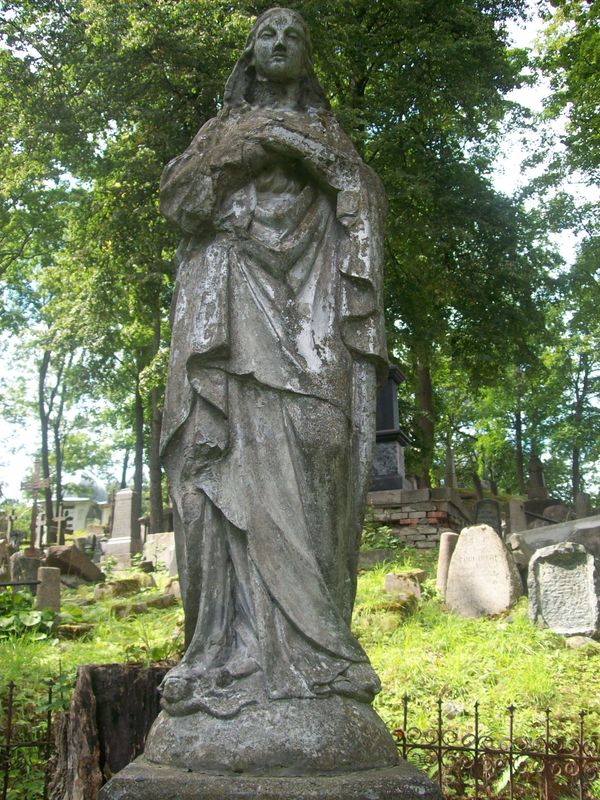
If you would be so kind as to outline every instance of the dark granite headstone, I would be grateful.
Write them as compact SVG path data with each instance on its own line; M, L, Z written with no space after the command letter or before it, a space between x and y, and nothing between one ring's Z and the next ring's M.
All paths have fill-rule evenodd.
M405 379L399 369L393 365L389 367L388 380L377 395L376 418L376 442L375 451L371 473L371 491L383 491L403 488L405 470L404 461L404 446L409 443L406 435L400 430L397 393L398 385Z
M502 532L500 506L498 501L491 499L483 499L477 501L475 511L475 523L479 525L488 525L494 529L499 535Z

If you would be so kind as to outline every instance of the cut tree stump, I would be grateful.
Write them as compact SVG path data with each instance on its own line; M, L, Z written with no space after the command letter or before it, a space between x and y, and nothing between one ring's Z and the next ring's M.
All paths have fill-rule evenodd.
M106 665L87 665L79 667L74 693L68 710L57 716L55 726L56 757L49 793L50 800L95 800L100 787L135 758L143 752L146 736L160 709L158 686L171 666L157 665L146 668L136 664L110 664Z

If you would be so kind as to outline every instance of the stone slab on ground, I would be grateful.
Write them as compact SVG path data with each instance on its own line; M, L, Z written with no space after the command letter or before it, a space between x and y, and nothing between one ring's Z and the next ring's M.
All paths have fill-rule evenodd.
M415 596L416 600L421 598L421 590L419 578L416 574L408 572L409 573L389 573L385 575L384 582L384 592L397 599L405 600Z
M46 566L59 568L62 575L72 575L91 582L104 580L104 575L97 565L80 549L74 545L54 545L49 547L46 559Z
M572 520L552 525L548 525L528 531L524 531L509 535L507 542L511 548L517 550L520 546L521 542L532 551L538 550L564 541L571 540L576 533L579 542L583 542L586 537L595 538L600 529L600 514L586 518Z
M358 566L359 569L369 569L377 565L386 561L392 561L398 556L398 550L390 548L375 548L368 550L363 550L359 551Z
M395 767L329 775L273 777L269 776L225 775L192 772L151 764L141 756L114 777L99 791L98 800L190 800L421 800L442 800L442 795L437 785L411 765L402 761Z
M449 609L464 616L473 618L501 613L510 608L523 593L522 583L514 558L497 533L489 525L478 525L463 529L460 535L449 566L446 591L446 604Z
M532 557L529 568L529 608L531 621L540 624L559 634L572 635L593 636L600 632L600 563L581 544L570 542L563 542L538 550Z

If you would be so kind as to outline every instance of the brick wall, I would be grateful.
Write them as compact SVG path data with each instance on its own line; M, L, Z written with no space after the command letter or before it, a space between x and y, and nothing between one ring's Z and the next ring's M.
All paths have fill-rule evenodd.
M439 541L441 532L449 530L459 532L465 526L471 524L470 516L457 493L451 489L437 488L436 489L398 490L371 492L368 497L369 506L367 512L367 519L374 520L376 524L387 526L400 541L422 549L435 547Z

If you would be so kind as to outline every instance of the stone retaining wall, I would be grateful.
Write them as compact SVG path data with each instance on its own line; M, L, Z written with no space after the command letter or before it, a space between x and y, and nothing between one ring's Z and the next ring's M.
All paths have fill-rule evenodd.
M458 532L471 523L471 519L458 494L450 489L437 488L433 489L399 490L372 492L368 495L367 519L390 528L392 532L403 543L422 549L435 547L439 541L441 532L448 530Z

